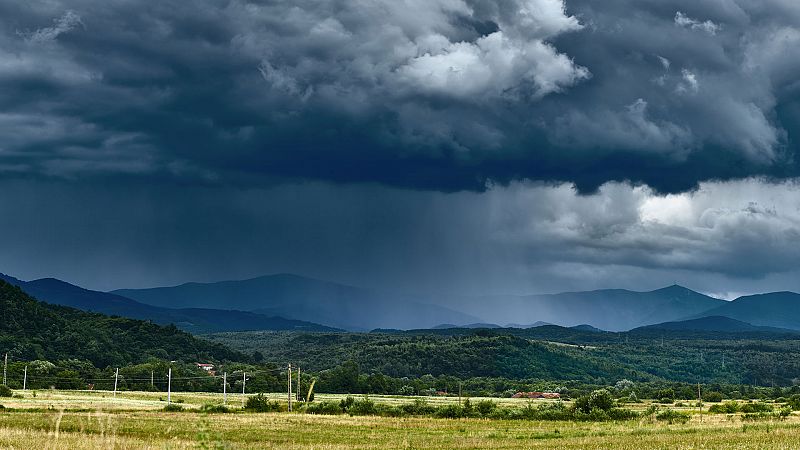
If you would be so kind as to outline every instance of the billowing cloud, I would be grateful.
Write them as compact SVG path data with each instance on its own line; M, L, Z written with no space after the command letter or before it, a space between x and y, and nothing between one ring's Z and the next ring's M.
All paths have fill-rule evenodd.
M693 30L701 30L711 35L715 35L720 30L720 26L710 20L700 21L689 17L685 14L679 11L675 15L674 21L676 25L689 28Z
M483 191L488 185L526 179L574 183L587 192L612 180L644 182L665 193L690 189L705 180L759 176L790 177L798 174L796 134L800 123L796 77L800 58L782 57L796 51L800 16L792 2L733 0L701 5L678 0L656 3L612 0L600 6L585 0L516 0L498 3L481 0L248 2L244 0L201 2L166 1L153 8L126 2L78 1L37 4L22 2L0 5L0 75L1 134L0 171L43 177L101 177L114 174L206 184L266 185L300 179L378 183L422 189Z
M355 283L417 288L531 292L617 286L648 288L676 280L710 292L747 292L766 285L797 289L797 259L800 104L800 5L794 0L643 1L627 0L431 0L163 1L147 4L117 0L0 2L0 205L4 213L0 231L9 243L0 255L0 268L24 277L56 275L96 287L151 284L245 276L284 270Z

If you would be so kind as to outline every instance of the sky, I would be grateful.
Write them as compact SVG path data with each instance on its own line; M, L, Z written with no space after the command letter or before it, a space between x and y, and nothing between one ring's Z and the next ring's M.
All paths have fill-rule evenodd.
M25 280L51 276L99 290L233 279L286 272L379 289L434 293L539 293L616 287L643 290L677 283L725 298L756 292L800 289L800 4L795 0L506 0L433 0L159 1L88 0L0 1L0 271Z

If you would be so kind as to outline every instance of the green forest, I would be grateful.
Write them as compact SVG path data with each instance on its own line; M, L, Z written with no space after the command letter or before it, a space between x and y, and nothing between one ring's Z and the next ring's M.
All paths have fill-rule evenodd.
M304 392L314 379L317 392L362 394L425 395L452 395L509 396L520 391L551 391L573 398L604 387L620 397L674 399L697 399L698 386L712 398L776 398L800 393L800 341L797 334L696 332L640 330L626 333L591 332L552 326L527 329L381 331L370 333L260 332L220 333L197 338L172 326L159 326L143 321L105 316L38 302L11 285L0 283L0 312L4 319L0 328L0 352L9 354L8 386L19 389L25 381L28 388L111 389L119 367L118 389L165 391L168 371L172 369L174 390L222 392L225 373L228 392L275 392L287 389L287 364L301 367L300 392ZM210 373L196 366L198 362L214 363L216 372Z

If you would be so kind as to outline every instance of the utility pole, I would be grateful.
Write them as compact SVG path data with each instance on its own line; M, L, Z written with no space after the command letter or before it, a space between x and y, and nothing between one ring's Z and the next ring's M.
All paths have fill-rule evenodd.
M172 404L171 403L171 368L170 366L168 373L168 405Z
M116 397L118 381L119 368L117 368L115 372L114 391L114 392L113 396Z
M458 397L459 405L460 407L462 403L461 398L462 400L462 383L463 382L459 381L459 392Z
M245 404L245 397L246 377L246 372L243 372L242 392L242 404L243 408Z
M151 371L151 390L154 390L154 371Z
M227 403L227 374L228 373L224 372L223 377L223 402L225 406Z
M26 365L24 368L24 374L23 387L23 391L25 391L27 386L27 370L28 366Z
M725 355L723 352L722 357L722 368L725 369Z
M297 373L297 381L296 398L296 402L300 402L301 382L301 374L299 365L298 364Z
M8 358L8 354L6 351L4 359L3 379L3 385L7 385L7 368Z
M288 411L291 412L292 410L292 368L290 363L289 362L287 374L288 378Z

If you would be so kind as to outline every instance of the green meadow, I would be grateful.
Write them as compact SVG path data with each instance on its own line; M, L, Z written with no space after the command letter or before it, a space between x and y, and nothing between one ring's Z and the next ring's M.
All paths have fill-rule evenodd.
M670 405L669 409L689 415L689 420L684 423L657 420L653 417L616 421L509 420L477 418L392 417L307 414L295 405L295 412L252 413L242 410L242 395L229 395L227 413L203 412L203 405L222 404L221 394L172 393L173 403L185 409L179 412L164 412L166 393L122 392L117 395L102 391L55 391L47 390L1 399L5 409L0 410L0 448L19 449L142 449L249 449L254 448L313 449L401 449L527 449L532 448L597 449L694 449L707 448L767 449L796 448L800 431L800 416L796 412L785 416L710 413L708 402L702 409L695 406ZM400 405L411 401L406 397L373 396L369 399L379 405ZM548 402L517 399L503 399L503 408L523 408ZM430 404L458 405L458 398L426 398ZM316 402L340 402L345 397L320 394ZM650 407L648 403L636 403L625 407L641 411ZM271 394L275 400L285 401L282 394ZM473 404L484 400L472 398Z

